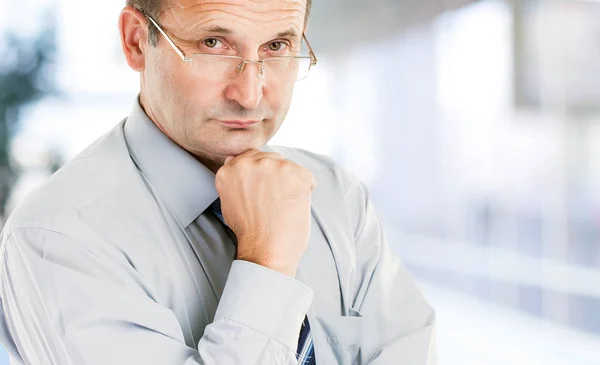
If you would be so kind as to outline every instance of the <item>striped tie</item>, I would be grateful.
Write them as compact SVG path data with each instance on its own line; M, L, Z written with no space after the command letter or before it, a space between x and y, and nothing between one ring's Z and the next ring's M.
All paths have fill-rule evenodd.
M300 332L298 345L296 354L296 358L299 360L298 365L315 365L314 346L313 336L312 336L309 323L307 317L305 316ZM217 199L210 207L211 210L227 228L222 214L221 207L220 199Z

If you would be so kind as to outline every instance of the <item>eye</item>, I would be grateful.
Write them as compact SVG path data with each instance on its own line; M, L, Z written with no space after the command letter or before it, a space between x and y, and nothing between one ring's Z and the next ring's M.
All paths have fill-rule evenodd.
M212 48L216 48L219 43L223 43L221 41L215 38L209 38L202 41L202 43L207 47Z
M277 41L275 42L273 42L268 45L269 50L275 52L280 51L286 48L287 46L287 44L283 42Z

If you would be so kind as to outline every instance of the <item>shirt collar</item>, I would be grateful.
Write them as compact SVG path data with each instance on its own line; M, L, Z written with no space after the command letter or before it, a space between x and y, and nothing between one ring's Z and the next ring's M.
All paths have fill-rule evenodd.
M170 139L150 120L136 99L133 110L125 123L124 129L125 139L130 154L137 166L161 196L183 226L186 227L198 217L218 196L215 186L215 174L197 160L193 156Z

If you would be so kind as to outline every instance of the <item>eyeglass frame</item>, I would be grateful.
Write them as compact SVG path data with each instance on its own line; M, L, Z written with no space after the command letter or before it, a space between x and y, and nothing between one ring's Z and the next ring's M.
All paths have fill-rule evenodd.
M147 15L146 16L150 21L166 39L169 44L182 60L189 63L193 62L193 56L196 55L217 56L232 59L238 59L242 61L238 67L238 76L244 71L245 65L249 63L257 65L260 74L264 76L264 62L269 59L278 59L301 58L306 58L306 56L286 56L270 57L260 60L252 61L254 60L248 60L240 56L226 55L219 55L207 53L193 53L192 56L187 56L151 16ZM308 48L311 62L308 71L310 71L312 67L316 66L318 60L304 32L302 34L302 38L305 42Z

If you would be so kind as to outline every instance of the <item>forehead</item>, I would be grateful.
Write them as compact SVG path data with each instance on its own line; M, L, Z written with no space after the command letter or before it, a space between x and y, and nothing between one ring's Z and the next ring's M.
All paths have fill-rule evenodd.
M191 31L195 29L216 27L223 26L235 32L249 32L280 31L284 29L294 29L298 34L302 33L304 26L304 18L306 10L306 0L167 0L162 17L164 21L172 22L181 28Z

